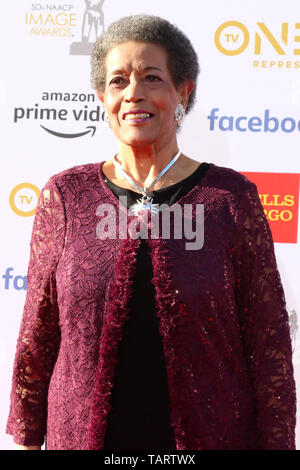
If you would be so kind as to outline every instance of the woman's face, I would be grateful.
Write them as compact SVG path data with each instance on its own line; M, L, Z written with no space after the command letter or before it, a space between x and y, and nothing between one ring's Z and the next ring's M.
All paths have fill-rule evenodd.
M111 127L119 141L129 146L141 146L153 144L164 146L173 140L176 135L176 122L174 114L176 106L180 102L186 107L185 99L182 92L183 86L178 91L175 87L167 65L167 53L163 47L155 44L130 41L116 46L109 51L106 60L106 82L104 92L98 95L103 102L108 113Z

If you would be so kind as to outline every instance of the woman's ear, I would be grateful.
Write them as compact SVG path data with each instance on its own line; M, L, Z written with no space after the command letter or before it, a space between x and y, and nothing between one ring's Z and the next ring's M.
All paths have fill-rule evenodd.
M179 102L184 106L185 110L187 106L189 101L189 97L191 93L194 88L194 82L190 80L188 80L184 82L179 86Z
M104 102L103 92L101 90L97 90L97 95L99 99L103 104Z

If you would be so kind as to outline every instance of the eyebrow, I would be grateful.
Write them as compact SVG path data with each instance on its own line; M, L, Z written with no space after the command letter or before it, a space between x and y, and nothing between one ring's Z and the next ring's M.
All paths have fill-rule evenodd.
M156 70L161 72L163 71L159 68L154 66L148 66L141 70L144 72L146 72L150 70ZM114 70L109 74L112 75L119 74L123 74L124 72L124 70L118 69Z

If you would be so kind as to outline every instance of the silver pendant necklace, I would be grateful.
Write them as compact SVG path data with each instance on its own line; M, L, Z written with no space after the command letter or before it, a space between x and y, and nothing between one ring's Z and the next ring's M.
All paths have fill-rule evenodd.
M140 188L129 176L123 169L120 164L116 159L114 155L113 162L116 168L120 171L122 175L128 182L130 184L136 189L142 193L142 197L136 200L138 202L130 206L129 211L135 215L137 215L142 211L149 211L156 214L159 212L159 204L152 204L153 198L147 194L149 190L169 169L176 161L179 157L181 153L180 149L175 156L160 173L153 181L148 187Z

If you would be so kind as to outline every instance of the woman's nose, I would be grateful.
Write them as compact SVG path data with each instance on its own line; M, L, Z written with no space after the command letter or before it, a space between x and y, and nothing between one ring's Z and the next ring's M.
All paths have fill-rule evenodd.
M126 92L125 97L126 102L136 102L140 101L144 99L144 92L142 84L139 80L135 79L132 79L126 88Z

